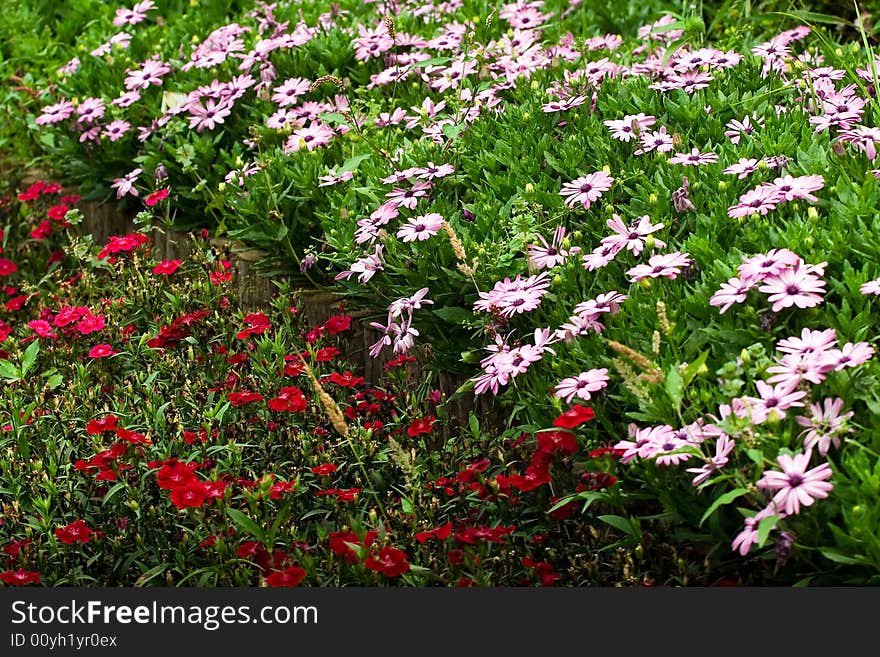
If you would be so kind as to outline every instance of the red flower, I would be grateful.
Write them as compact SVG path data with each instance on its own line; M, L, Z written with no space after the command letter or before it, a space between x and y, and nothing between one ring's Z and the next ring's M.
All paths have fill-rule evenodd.
M173 504L178 508L183 508L190 507L194 508L199 507L208 499L209 495L208 491L203 483L194 478L183 485L177 486L171 489L170 498Z
M262 394L256 392L242 391L243 392L228 393L227 398L231 403L233 407L239 407L252 402L263 400L264 398Z
M63 306L54 317L53 322L54 326L63 328L79 320L86 315L90 314L89 308L85 306L78 306L74 307L70 306Z
M416 533L414 538L420 543L425 543L430 538L435 538L442 541L447 539L451 535L452 529L452 522L448 522L441 526L424 532Z
M410 565L407 560L407 556L405 552L397 548L387 546L381 548L377 556L371 555L365 559L364 564L367 568L383 574L389 577L397 577L410 570Z
M26 191L19 194L18 196L18 200L24 202L35 200L40 196L41 192L45 189L46 185L45 181L37 181L28 187Z
M49 221L42 221L37 227L31 230L29 234L32 239L37 240L41 240L45 239L50 235L52 230L51 225Z
M269 587L294 587L298 585L306 575L306 571L302 568L297 566L288 566L284 571L277 570L270 573L266 578L266 582Z
M118 419L114 414L109 414L101 419L93 419L88 422L86 429L87 433L94 435L99 435L105 431L115 431L119 428L117 427Z
M329 546L331 551L338 556L343 556L349 564L354 564L358 562L358 555L353 546L360 547L367 549L372 545L378 535L376 530L365 532L363 539L352 532L348 531L343 531L331 532L329 535Z
M236 552L237 557L244 559L248 559L257 555L262 552L262 554L266 552L265 548L258 541L246 541L239 546Z
M330 334L335 335L339 333L350 329L351 323L351 317L347 315L337 315L331 317L323 324L322 328L328 331Z
M341 353L338 348L332 347L327 347L319 350L315 352L315 360L319 362L326 362L332 360L333 358Z
M101 358L108 357L114 355L118 352L113 349L111 345L107 344L97 344L91 348L88 354L91 358Z
M536 435L539 451L551 453L558 451L567 454L575 454L578 450L577 438L573 432L566 430L547 430L537 432Z
M267 404L270 409L276 411L299 412L305 411L307 407L307 402L302 392L297 386L283 387L276 397L268 401Z
M315 495L322 496L335 496L338 501L343 502L349 502L354 501L356 495L360 492L361 488L353 488L345 489L331 488L323 490L317 491L316 490Z
M139 233L135 233L124 236L109 236L107 244L98 252L97 259L106 259L108 255L123 252L127 252L145 244L150 240L147 236Z
M66 214L70 209L67 205L57 205L52 207L48 210L47 215L50 219L58 221L63 220Z
M153 267L152 272L153 274L166 275L174 274L181 265L183 261L178 259L176 260L170 260L164 259Z
M45 320L33 320L28 323L28 327L32 329L37 335L37 336L51 339L55 339L59 336L52 331L51 324Z
M84 335L102 330L105 325L105 321L103 317L99 315L94 315L88 314L80 320L75 329L81 334Z
M116 435L119 439L131 444L135 444L152 445L152 441L146 438L143 434L120 427L116 429Z
M561 575L557 574L552 565L546 562L536 562L529 557L525 557L522 561L523 566L530 568L534 568L540 580L542 586L553 586L555 582L561 579Z
M525 475L514 473L508 476L501 474L497 475L496 480L501 491L509 493L507 487L512 487L516 489L520 492L527 492L535 489L545 484L550 483L551 479L548 472L538 468L528 468Z
M280 499L283 497L284 493L296 490L296 482L292 481L283 482L278 482L272 485L270 489L270 499Z
M270 326L269 318L264 313L250 313L243 320L248 324L248 328L238 332L235 336L239 339L244 339L252 334L260 334L265 332Z
M438 419L434 416L426 416L422 418L418 418L411 423L407 430L407 432L410 437L414 437L423 434L431 433L433 423Z
M196 480L193 466L175 460L164 464L157 473L158 483L160 489L173 489L187 484Z
M6 276L10 275L14 273L18 270L17 265L12 261L5 258L0 258L0 276Z
M169 189L161 189L155 191L147 196L144 201L147 206L155 206L159 202L163 200L168 197L169 193Z
M85 523L82 519L73 522L64 527L55 529L55 536L62 542L69 545L79 542L84 544L88 543L91 538L93 532Z
M408 356L405 354L401 354L401 355L389 361L384 365L383 369L386 371L395 367L403 366L403 365L417 361L415 357Z
M304 365L299 360L298 356L285 355L284 359L286 363L284 366L283 371L284 375L289 376L296 376L300 374L304 371Z
M30 545L33 543L32 539L23 539L19 540L13 539L9 544L2 549L3 553L13 558L17 558L20 553L22 548Z
M221 270L211 271L209 275L210 280L213 285L219 285L224 282L228 282L232 280L232 273Z
M310 469L312 473L321 476L327 476L337 471L338 467L332 463L327 463L319 466L314 467Z
M15 571L10 571L0 572L0 581L9 586L21 586L31 584L39 584L41 581L40 574L37 572L19 569Z
M29 295L19 295L7 301L4 306L8 312L18 311L30 300L31 296ZM0 269L2 269L3 264L3 259L0 259Z
M464 528L455 532L455 538L458 542L468 544L475 544L480 541L499 543L503 543L503 537L510 534L516 530L516 526L498 526L493 528L483 527Z
M583 405L576 405L559 416L552 422L553 426L557 427L570 429L578 426L583 423L593 419L595 414L592 408L581 406Z
M340 374L336 372L332 373L330 376L323 379L344 387L354 387L361 385L365 382L365 378L356 376L351 372L346 370L344 374Z

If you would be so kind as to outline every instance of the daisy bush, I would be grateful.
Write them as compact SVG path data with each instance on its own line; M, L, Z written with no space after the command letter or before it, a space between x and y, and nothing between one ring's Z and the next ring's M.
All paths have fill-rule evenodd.
M443 509L447 495L493 516L470 526L442 512L430 528L413 525L417 543L505 544L520 530L507 505L576 524L588 543L613 533L604 550L620 549L665 582L711 581L716 575L740 582L875 583L880 565L877 494L876 300L880 287L875 240L878 197L876 67L866 24L802 11L755 21L749 3L725 2L673 8L659 2L606 11L587 2L533 2L209 3L175 14L161 1L107 9L80 37L41 91L31 124L66 179L88 197L108 199L130 213L159 206L177 229L197 227L259 247L267 254L260 268L288 286L309 285L334 290L376 333L366 351L401 364L419 357L427 367L422 388L433 390L439 372L455 372L465 383L445 399L474 395L501 408L502 426L491 427L474 415L458 446L423 440L444 422L442 392L397 408L397 422L415 413L406 436L420 440L414 457L398 438L372 453L370 439L333 424L368 479L367 458L380 454L405 475L400 508L417 519L421 504ZM386 527L390 502L375 491L374 504L336 547L347 563L427 582L430 561L414 562ZM200 508L211 499L242 530L247 507L227 501L229 483L200 462L167 453L160 463L177 506ZM109 321L93 301L28 317L39 357L48 341L106 332ZM228 410L266 403L265 413L318 409L339 419L319 389L292 385L267 393L255 382L238 391ZM186 342L194 328L215 326L209 306L178 309L144 344L148 350ZM111 239L89 260L101 271L146 246L136 234ZM242 320L256 347L289 356L291 348L270 337L277 318ZM476 456L440 475L425 453L447 449ZM212 300L233 275L218 255L202 285ZM307 561L286 549L274 569L294 581ZM90 358L118 362L120 345L106 339L89 346ZM350 479L325 497L339 501L371 489ZM150 275L174 278L189 262L155 262ZM546 574L551 560L528 554L520 565ZM259 528L270 559L279 526ZM11 357L8 374L21 373L25 362Z

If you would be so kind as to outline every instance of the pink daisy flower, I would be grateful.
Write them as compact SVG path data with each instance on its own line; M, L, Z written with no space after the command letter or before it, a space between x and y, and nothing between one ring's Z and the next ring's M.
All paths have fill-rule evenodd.
M733 277L726 282L722 284L720 289L710 298L709 304L713 306L720 306L719 314L725 313L732 305L745 302L748 292L756 286L756 281L744 281L737 277Z
M773 304L771 308L774 313L793 305L801 308L808 308L816 306L822 303L822 295L825 291L825 283L816 276L808 272L804 266L792 269L788 269L773 277L765 279L759 290L769 295L768 300Z
M283 151L287 154L301 150L304 148L310 151L326 145L334 136L334 131L326 125L316 121L307 127L298 129L293 132L285 143Z
M740 158L738 162L724 169L722 172L726 174L735 175L740 179L743 179L758 169L760 161L752 158Z
M564 399L566 403L570 403L575 396L581 399L587 400L591 399L591 393L599 391L606 387L608 380L608 371L606 367L599 369L593 369L581 373L575 377L571 377L564 379L557 384L555 388L555 396Z
M621 141L628 142L634 139L639 139L639 136L656 122L655 117L640 113L635 115L626 115L623 119L617 120L606 120L602 123L610 130L612 138Z
M785 516L784 512L776 508L776 505L771 503L752 517L746 518L744 522L744 528L734 539L731 546L733 550L739 552L740 556L745 556L750 550L752 546L757 545L759 541L758 534L760 522L765 519L775 516L781 518ZM771 529L776 527L775 523Z
M542 235L537 235L541 245L529 244L527 248L530 267L537 270L546 269L551 269L564 263L569 256L579 252L579 248L564 249L561 245L565 237L566 230L564 226L559 226L555 231L552 241L549 245Z
M42 108L40 116L34 121L38 125L48 125L60 122L70 117L74 112L74 105L69 101L65 100L58 103L47 106Z
M606 237L600 241L603 245L612 247L616 253L626 248L635 255L639 255L643 250L646 237L664 227L663 223L652 224L649 216L643 216L631 227L627 226L618 215L614 214L606 223L614 231L614 235ZM654 242L657 248L664 248L666 243L655 238Z
M743 136L750 136L756 133L757 129L764 127L764 118L759 118L753 113L754 123L748 115L743 118L742 121L734 119L730 121L726 124L726 128L724 135L728 137L733 144L738 144Z
M740 218L755 214L765 215L771 210L775 209L778 204L784 200L774 188L768 185L763 185L751 190L740 196L738 204L731 206L728 210L728 216L734 218Z
M809 193L824 188L824 180L822 176L818 175L811 175L796 177L787 175L782 177L777 178L771 183L767 185L771 190L777 194L780 200L790 201L798 199L802 199L812 202L816 202L818 198Z
M834 485L827 480L833 475L830 465L826 462L814 468L807 470L812 452L808 452L792 455L782 454L776 457L782 471L765 471L762 478L757 483L758 487L774 493L773 503L789 515L798 514L803 506L811 506L816 499L827 498Z
M872 294L873 295L880 295L880 278L863 283L860 287L860 292L864 295Z
M674 146L674 141L673 136L668 134L664 125L658 131L650 132L643 132L640 138L640 148L633 152L636 155L642 155L656 150L658 152L668 152L673 150Z
M697 148L693 148L690 153L675 153L669 160L669 164L680 164L686 166L698 166L706 164L714 163L718 161L718 155L714 153L701 153Z
M687 253L674 252L666 254L658 254L651 256L647 264L641 264L634 267L625 273L631 282L638 282L647 278L665 277L671 279L675 279L681 272L682 268L689 266L692 261Z
M768 277L775 276L788 269L799 264L801 258L789 249L772 249L766 253L744 258L742 263L738 268L738 272L742 281L762 281Z
M272 99L281 108L295 105L299 97L308 92L311 82L305 78L295 77L287 80L275 88Z
M806 391L794 389L790 384L778 384L774 386L760 380L755 383L760 398L750 397L743 398L750 408L752 422L759 425L770 418L771 414L775 414L780 419L785 417L785 411L792 407L804 407L802 399L807 395Z
M559 194L566 198L565 203L569 208L580 202L584 209L588 209L592 203L599 199L603 193L610 189L614 180L611 176L603 171L597 171L564 184Z
M800 416L796 418L797 423L806 429L803 433L804 443L804 450L808 453L814 446L822 457L826 456L832 444L839 449L841 442L841 435L853 432L846 424L847 420L855 414L851 411L842 414L843 400L839 398L826 398L822 405L815 403L809 405L810 417Z
M437 234L442 227L444 219L439 213L429 213L427 214L411 218L398 230L397 235L403 242L420 241L424 241Z

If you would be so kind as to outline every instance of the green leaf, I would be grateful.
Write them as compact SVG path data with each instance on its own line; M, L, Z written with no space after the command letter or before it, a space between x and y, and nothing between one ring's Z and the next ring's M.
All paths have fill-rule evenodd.
M473 313L469 310L465 308L454 306L447 306L445 307L433 310L433 313L441 319L447 322L455 324L462 324L469 320L473 319Z
M627 534L636 539L641 539L641 532L633 523L631 519L615 515L603 515L598 517L598 519Z
M28 347L24 353L22 361L21 372L21 377L24 378L33 366L39 352L40 345L38 340L34 340Z
M686 387L691 383L698 373L701 368L705 365L709 352L708 350L701 353L696 360L690 363L684 370L682 374L684 385Z
M760 449L751 448L746 450L746 453L749 458L757 464L763 464L763 453Z
M350 171L355 171L363 160L369 159L372 154L368 153L358 155L347 158L340 168L336 170L337 175Z
M475 439L479 438L480 434L479 418L472 412L469 417L469 427L472 435Z
M139 577L134 584L135 587L143 587L151 580L158 576L171 567L171 564L163 563L151 568Z
M1 377L10 381L17 381L22 378L17 367L14 364L7 360L2 360L0 363L0 377Z
M325 123L342 124L347 123L348 119L340 113L336 112L328 112L320 115L320 117Z
M547 513L551 513L559 509L576 500L586 500L581 510L583 514L593 502L599 499L607 497L607 494L601 491L583 491L583 492L566 496L561 499L548 510Z
M672 366L666 376L665 383L665 389L668 396L673 403L673 406L677 413L680 410L683 399L684 382L682 377L677 368L678 367Z
M748 492L748 490L744 488L736 488L718 497L710 506L702 516L699 523L700 527L708 517L721 506L726 505L730 503Z
M839 563L850 565L860 565L865 562L863 560L846 556L830 550L821 550L821 554L830 560Z
M405 497L401 496L401 505L402 509L405 514L412 514L414 511L414 509L412 501Z
M51 375L47 381L47 385L51 391L53 390L62 384L63 380L63 376L60 374Z
M448 139L453 140L457 138L464 129L466 127L464 123L457 124L444 124L441 129L443 133Z
M118 492L128 486L127 482L118 482L105 494L102 500L102 505L106 505L109 500Z
M757 535L758 541L758 547L763 547L769 535L769 534L776 525L779 519L779 517L775 515L770 516L762 519L758 524L758 531Z
M446 64L454 60L450 57L446 56L439 56L415 62L409 65L410 68L417 68L437 65L441 65Z
M233 521L239 529L256 538L263 543L266 543L266 536L263 530L251 519L245 514L239 510L232 508L227 508L226 513Z

